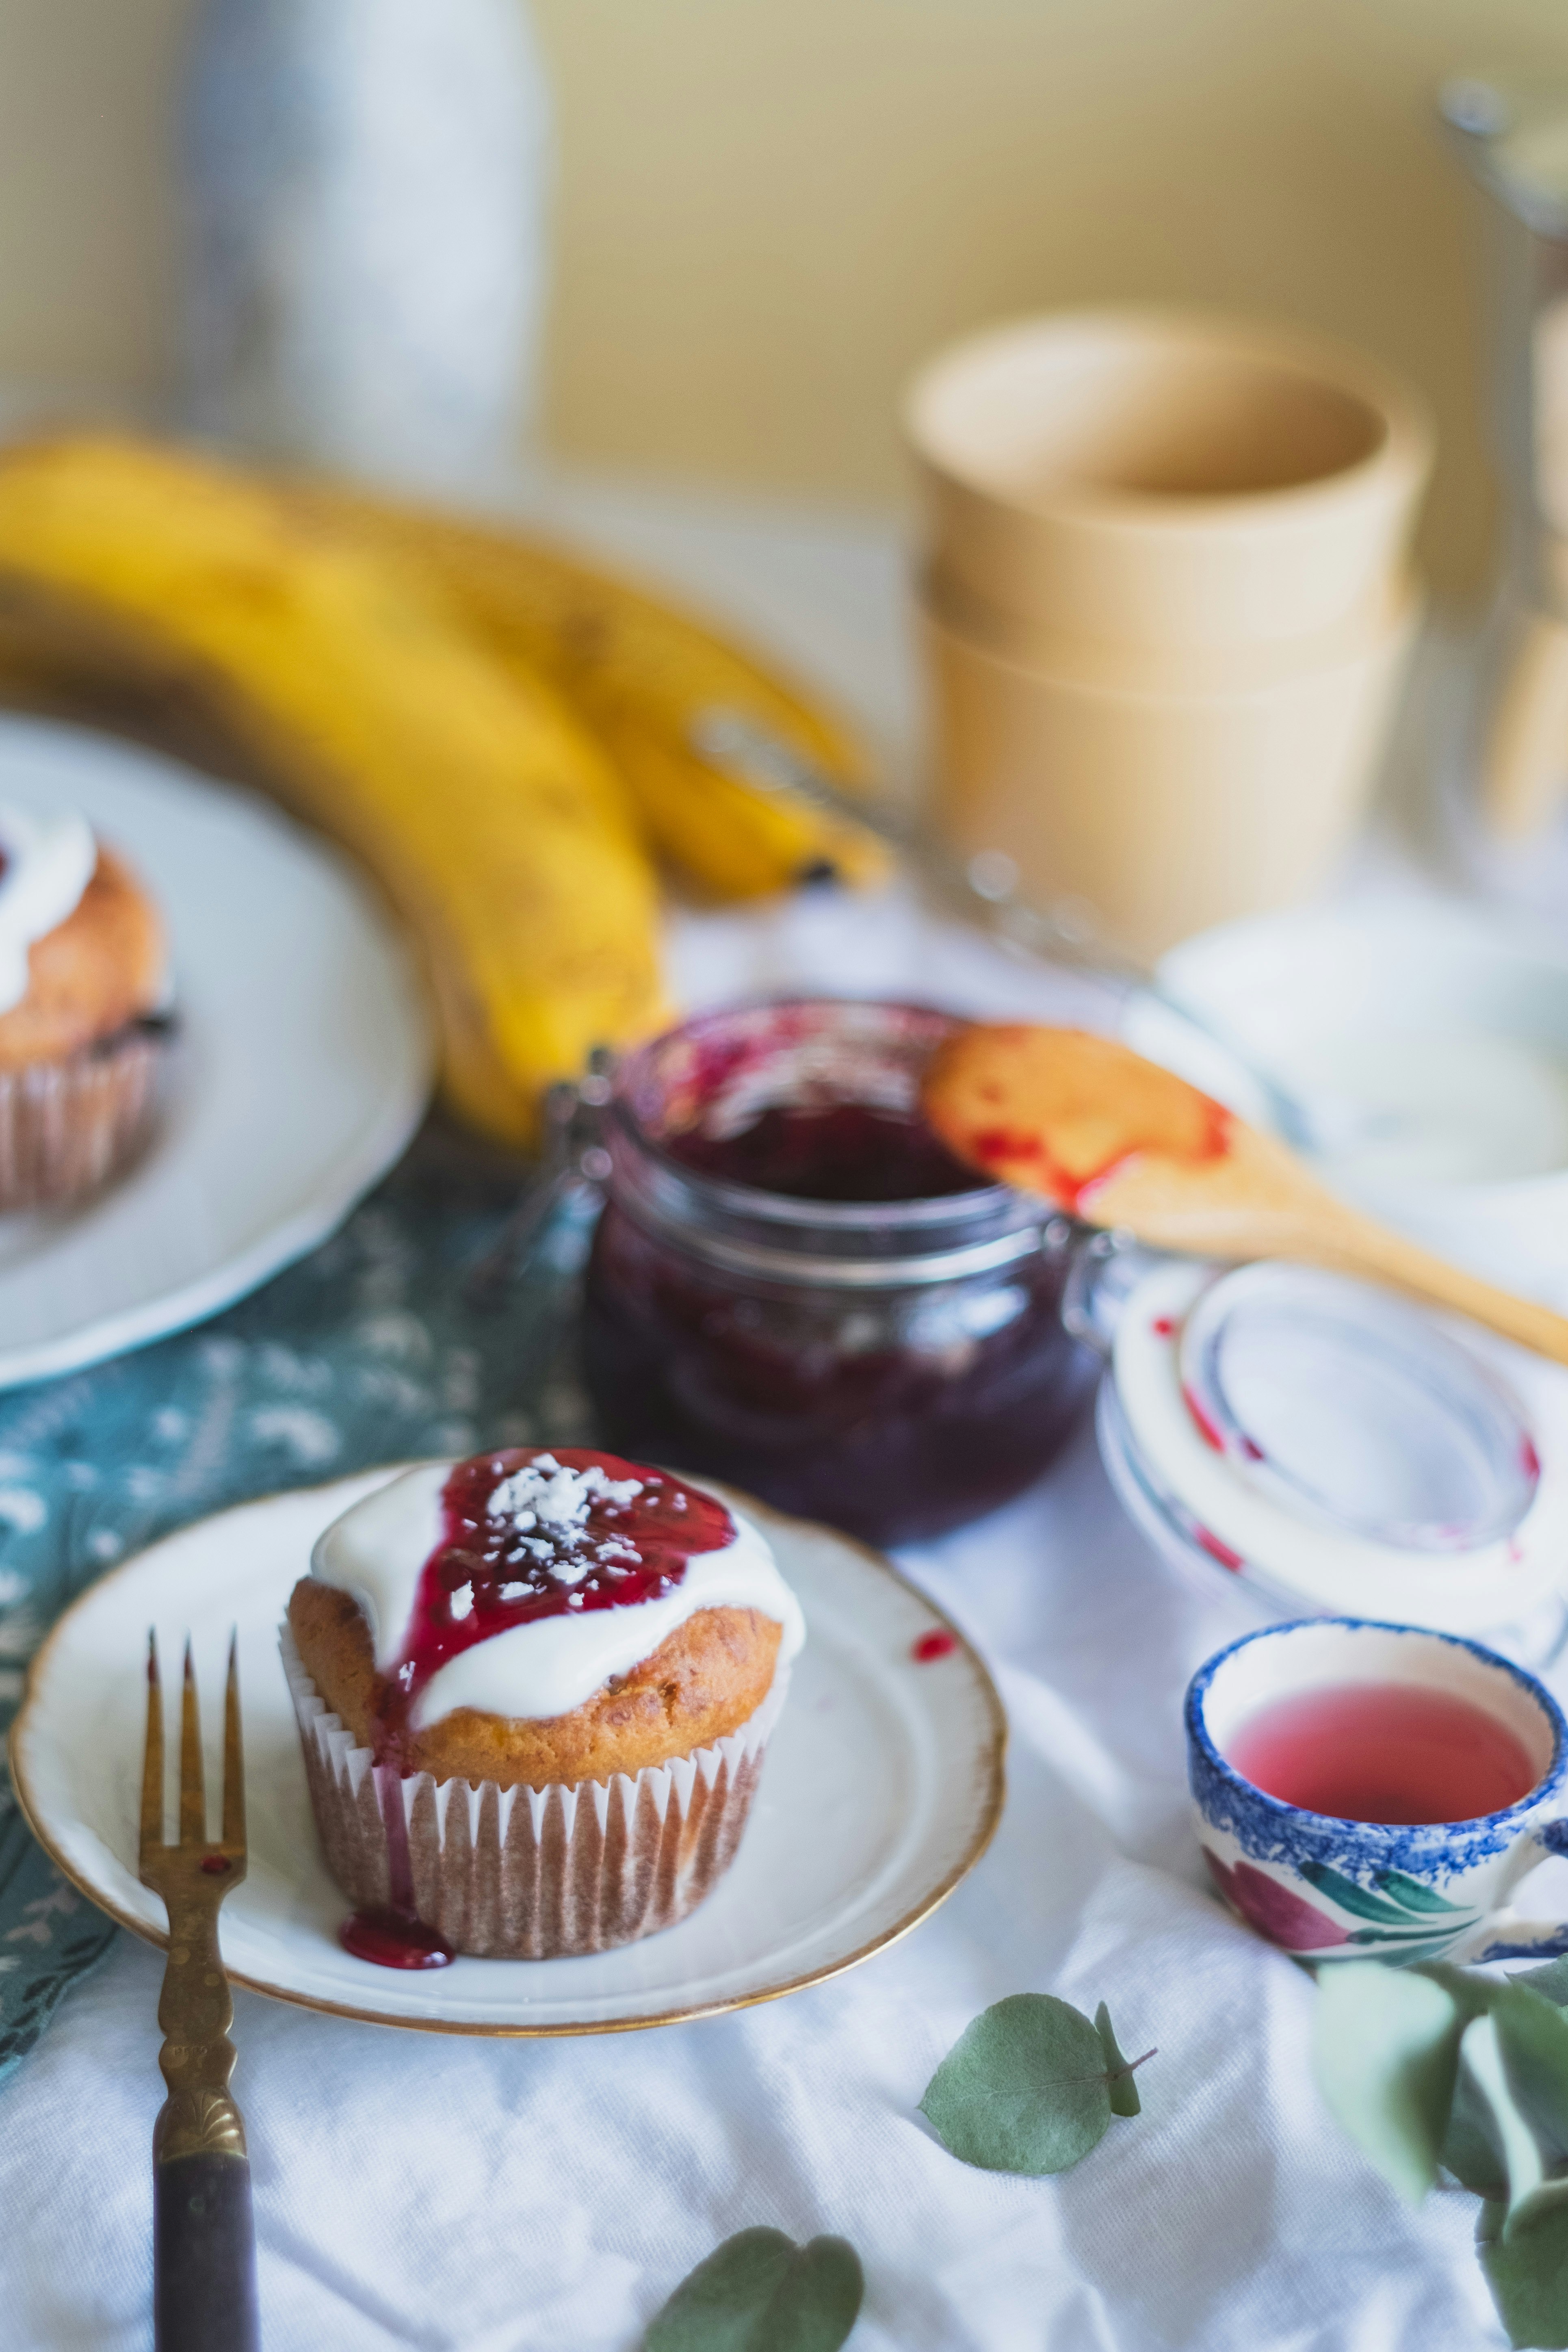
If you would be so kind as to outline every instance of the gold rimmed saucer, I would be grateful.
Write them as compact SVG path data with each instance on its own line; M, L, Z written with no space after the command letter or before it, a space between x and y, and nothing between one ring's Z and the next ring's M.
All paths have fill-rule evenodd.
M441 2032L542 2036L639 2030L739 2009L817 1984L884 1949L933 1912L984 1853L1003 1808L1005 1716L989 1673L956 1627L879 1554L834 1531L731 1497L763 1525L805 1609L809 1631L739 1858L715 1894L681 1926L609 1953L544 1962L463 1959L434 1973L384 1970L343 1952L336 1934L346 1906L320 1857L277 1635L287 1597L327 1522L404 1466L394 1465L321 1486L262 1498L197 1523L134 1557L92 1586L59 1621L34 1661L10 1741L12 1776L29 1823L59 1868L89 1899L152 1944L163 1944L162 1907L136 1880L137 1814L143 1692L124 1666L154 1626L165 1643L190 1628L198 1672L216 1675L236 1625L246 1706L250 1873L222 1915L223 1957L233 1982L331 2014Z

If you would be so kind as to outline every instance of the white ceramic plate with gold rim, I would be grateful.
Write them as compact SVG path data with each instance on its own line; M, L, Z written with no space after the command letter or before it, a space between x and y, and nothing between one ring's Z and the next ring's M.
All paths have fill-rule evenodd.
M76 1210L0 1218L0 1389L93 1362L205 1318L324 1239L404 1150L424 1110L433 1072L430 1024L407 952L371 892L331 847L294 825L266 802L125 743L57 723L0 717L0 798L38 807L72 805L131 860L163 911L170 932L180 1034L163 1116L150 1146L130 1172Z
M384 1469L231 1508L162 1541L93 1585L59 1622L35 1661L10 1743L14 1780L35 1832L74 1884L114 1917L154 1943L164 1940L163 1906L136 1879L147 1627L155 1626L168 1680L188 1628L204 1695L209 1789L216 1788L223 1664L231 1624L238 1631L248 1808L249 1873L221 1912L222 1953L236 1982L334 2013L429 2030L500 2034L590 2033L664 2023L746 2005L814 1984L880 1950L935 1909L983 1853L1002 1811L1005 1714L985 1667L946 1619L878 1555L827 1529L744 1505L763 1525L806 1615L808 1631L738 1858L711 1897L680 1926L610 1953L534 1963L460 1958L441 1971L404 1974L351 1958L337 1938L347 1906L321 1860L277 1636L283 1609L321 1529L395 1471Z

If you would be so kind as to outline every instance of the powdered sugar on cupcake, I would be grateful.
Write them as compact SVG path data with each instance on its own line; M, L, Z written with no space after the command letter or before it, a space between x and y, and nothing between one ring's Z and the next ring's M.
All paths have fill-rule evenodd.
M758 1529L699 1487L584 1450L560 1448L477 1456L465 1463L423 1465L396 1478L347 1512L317 1542L311 1573L352 1593L367 1617L378 1671L396 1684L416 1730L463 1706L510 1717L548 1719L582 1705L612 1677L627 1673L700 1609L752 1609L782 1624L781 1666L800 1649L805 1629L799 1609Z
M599 1463L579 1470L562 1465L552 1454L544 1453L496 1486L486 1505L488 1517L509 1524L518 1538L512 1559L537 1560L554 1581L571 1586L582 1580L593 1568L600 1568L612 1579L621 1579L640 1563L641 1554L628 1538L612 1534L594 1534L588 1524L595 1502L609 1515L624 1509L645 1492L647 1481L633 1477L614 1480ZM502 1599L521 1599L527 1588L522 1581L501 1585Z

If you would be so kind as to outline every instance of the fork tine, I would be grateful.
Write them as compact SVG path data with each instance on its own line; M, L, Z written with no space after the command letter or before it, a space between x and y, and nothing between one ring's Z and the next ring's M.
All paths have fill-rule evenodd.
M184 1658L179 1803L179 1842L182 1847L194 1844L204 1846L207 1839L203 1756L198 1700L190 1642L187 1636Z
M246 1840L245 1794L237 1666L237 1629L231 1633L225 1708L224 1769L222 1799L222 1843L244 1850Z
M163 1849L164 1837L163 1712L155 1630L150 1630L147 1670L148 1696L141 1815L140 1869L144 1876L157 1853Z

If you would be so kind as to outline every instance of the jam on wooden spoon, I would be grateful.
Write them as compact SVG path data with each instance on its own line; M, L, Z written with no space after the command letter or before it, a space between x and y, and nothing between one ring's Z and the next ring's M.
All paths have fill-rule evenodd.
M922 1107L930 1126L957 1157L994 1179L1044 1197L1094 1226L1119 1229L1154 1247L1230 1260L1284 1258L1376 1280L1463 1315L1554 1360L1568 1363L1568 1319L1455 1268L1340 1201L1277 1139L1258 1130L1176 1076L1106 1035L1037 1025L977 1024L948 1039L932 1058L922 1087Z

